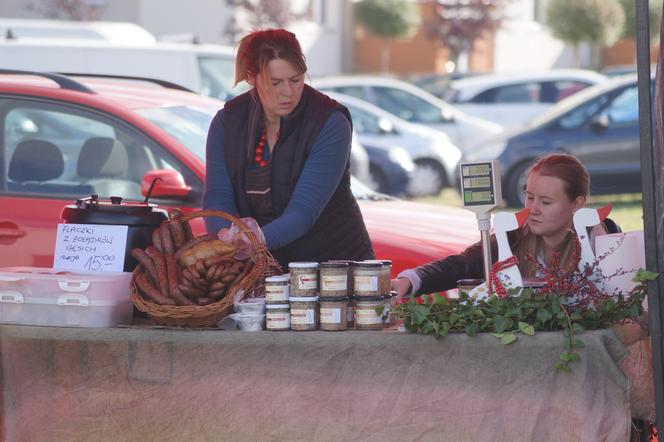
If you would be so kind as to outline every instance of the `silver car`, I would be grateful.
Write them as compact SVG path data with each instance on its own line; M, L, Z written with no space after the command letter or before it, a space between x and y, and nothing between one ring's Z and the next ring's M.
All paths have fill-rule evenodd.
M454 185L458 163L462 155L460 149L452 143L444 133L422 125L409 123L369 103L351 96L327 92L329 96L348 107L352 115L354 128L358 135L359 140L363 145L382 146L388 145L402 147L412 158L416 166L409 185L408 193L414 196L437 195L444 187Z

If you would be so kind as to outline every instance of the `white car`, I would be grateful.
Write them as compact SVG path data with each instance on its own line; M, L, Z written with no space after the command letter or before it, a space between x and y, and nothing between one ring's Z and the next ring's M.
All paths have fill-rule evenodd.
M556 69L545 72L537 73L491 74L474 76L453 81L443 97L463 112L501 124L506 127L516 126L524 124L541 114L559 101L587 87L608 81L608 77L593 71L578 69Z
M457 109L418 87L403 81L386 77L361 75L363 76L346 76L318 78L312 80L312 86L326 92L335 92L353 96L366 101L406 121L428 126L443 132L449 137L451 141L463 151L468 151L474 146L501 132L503 127L492 122L465 114Z
M332 92L325 92L331 97L348 107L352 115L354 129L358 136L360 143L373 146L397 146L403 148L412 158L416 166L411 176L408 193L414 196L437 195L445 186L453 186L456 181L457 167L462 155L460 149L452 143L445 134L425 126L407 122L365 101L354 97Z

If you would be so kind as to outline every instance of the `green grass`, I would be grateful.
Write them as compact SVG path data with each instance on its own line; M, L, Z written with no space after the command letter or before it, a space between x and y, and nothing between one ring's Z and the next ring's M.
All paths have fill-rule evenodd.
M638 230L643 230L642 196L639 192L632 194L607 195L597 196L591 196L589 206L594 207L601 207L609 203L613 203L613 208L610 216L621 228L624 232ZM416 201L450 206L461 207L462 203L459 193L454 189L446 189L435 197L425 197L415 199ZM511 208L499 208L495 210L514 210Z

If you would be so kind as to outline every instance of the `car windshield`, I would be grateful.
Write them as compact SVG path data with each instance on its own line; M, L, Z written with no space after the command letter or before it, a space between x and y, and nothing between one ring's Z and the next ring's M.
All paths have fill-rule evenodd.
M201 161L205 162L205 153L207 133L212 119L218 109L189 106L174 106L172 107L149 108L137 110L137 112L167 132L176 139L198 157Z

